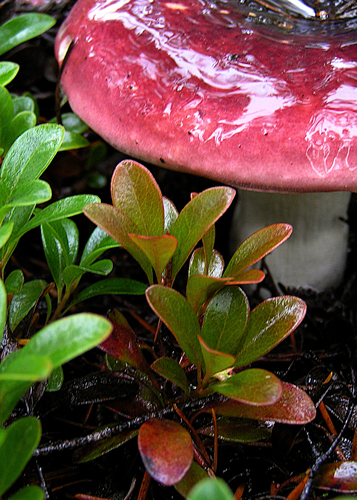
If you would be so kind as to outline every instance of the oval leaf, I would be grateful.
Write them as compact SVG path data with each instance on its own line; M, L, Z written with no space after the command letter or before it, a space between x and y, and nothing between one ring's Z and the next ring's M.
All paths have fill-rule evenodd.
M299 298L291 296L283 296L266 300L251 312L246 330L236 354L236 367L241 367L249 364L271 351L277 345L291 333L294 331L304 318L306 311L306 303Z
M314 404L308 395L304 391L293 385L286 382L280 382L282 389L282 393L278 401L272 405L261 407L250 406L233 401L228 401L215 408L217 414L227 416L251 419L255 419L265 421L272 421L285 424L302 425L306 424L315 419L316 411Z
M187 379L186 374L182 367L174 360L170 358L165 357L161 357L151 364L151 368L160 375L165 378L169 380L184 390L187 395L189 392L189 388Z
M183 478L190 467L193 459L193 447L190 434L181 426L178 423L164 419L153 418L142 425L139 431L138 442L139 451L147 472L156 480L164 485L169 486L176 484Z
M281 395L282 390L280 381L275 375L265 370L253 368L238 373L228 378L224 381L210 386L212 389L230 398L245 404L258 406L265 405L270 405L276 402Z
M0 495L2 495L13 483L19 476L32 455L40 440L41 434L41 425L39 420L34 417L26 417L18 420L11 424L5 431L5 438L0 447Z
M1 55L20 44L37 36L49 29L55 24L56 20L45 14L30 13L21 15L10 20L3 24L0 28L0 55Z
M177 249L173 257L172 264L172 277L174 278L198 242L205 233L228 208L232 202L235 195L235 190L227 187L215 187L204 191L193 198L183 209L179 215L171 231L171 235L176 237L178 241Z
M292 234L292 227L288 224L281 223L283 224L274 224L266 227L256 232L249 237L242 243L234 254L226 269L223 276L226 277L236 277L243 271L260 260L286 240Z
M209 478L208 479L204 479L194 487L187 497L187 500L233 500L234 497L232 492L228 486L222 479L218 478L213 479Z
M229 286L224 288L216 293L210 301L207 307L202 327L201 334L203 341L212 349L235 356L247 325L249 313L249 303L247 297L243 291L238 287Z
M123 160L116 168L113 174L111 184L111 190L113 206L129 217L137 227L139 231L130 231L137 234L148 236L158 236L163 234L164 228L164 211L162 195L159 187L151 173L145 167L134 161L128 160Z
M203 360L201 348L198 339L200 332L199 322L193 310L183 296L178 292L170 288L160 285L153 285L146 290L146 296L149 303L152 308L158 316L165 324L173 334L190 361L200 370Z

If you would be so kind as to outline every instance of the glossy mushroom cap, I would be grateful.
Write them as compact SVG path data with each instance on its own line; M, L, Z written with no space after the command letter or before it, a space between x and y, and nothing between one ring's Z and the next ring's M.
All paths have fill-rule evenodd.
M78 0L56 37L56 53L58 61L62 64L70 42L74 43L63 70L61 82L73 110L93 129L116 148L134 157L168 168L194 173L234 186L257 190L293 192L324 191L353 191L357 189L357 40L355 32L325 32L323 27L318 34L289 33L289 23L282 29L257 25L231 3L202 0Z

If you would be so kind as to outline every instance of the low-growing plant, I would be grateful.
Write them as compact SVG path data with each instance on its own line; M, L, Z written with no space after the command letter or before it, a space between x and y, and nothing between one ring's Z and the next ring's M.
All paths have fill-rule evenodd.
M16 75L19 68L16 63L0 62L0 158L1 162L0 185L0 332L1 343L0 384L0 497L7 492L19 476L39 443L41 435L41 422L33 416L34 408L44 389L57 390L63 381L62 364L80 355L104 340L110 333L112 326L108 320L97 315L84 313L53 321L64 314L63 308L86 271L106 275L113 265L107 261L94 262L105 250L118 244L101 231L95 230L86 245L79 266L75 265L78 246L78 229L70 217L79 214L88 202L100 201L97 196L83 195L67 197L42 208L37 206L51 200L52 192L48 183L39 179L58 151L86 145L87 141L80 134L87 128L73 113L65 116L65 127L53 124L38 125L37 104L30 95L20 96L11 95L5 87ZM57 286L58 304L55 313L51 315L51 301L46 293L52 287L40 279L24 283L24 273L17 268L6 277L6 268L21 237L36 227L41 227L46 256ZM47 15L29 14L12 19L0 27L0 54L41 33L53 25L55 21ZM29 321L20 336L14 332L20 323L36 306L41 297L46 297L48 310L45 322L50 324L38 330L36 323ZM37 486L29 486L13 494L11 498L33 500L45 498L43 490ZM103 286L98 283L80 293L70 306L84 299L103 293ZM119 283L115 280L109 283L108 289L115 293L130 293L130 280ZM31 385L41 382L43 390L31 392ZM22 399L24 407L13 414L13 410ZM64 297L60 296L64 285L65 289Z
M315 408L308 396L297 387L280 381L273 373L250 365L266 354L296 329L304 317L307 306L300 298L289 296L270 298L251 311L247 296L238 285L259 282L264 278L264 272L250 267L289 237L292 229L288 224L276 224L263 229L249 237L237 250L225 269L222 256L214 249L215 232L214 224L232 202L235 190L225 187L216 187L192 196L190 201L179 214L172 202L162 196L159 186L146 168L133 161L123 161L117 167L112 178L111 190L113 205L98 203L87 205L84 209L85 214L130 253L144 270L150 285L146 291L147 301L160 320L151 347L141 342L119 310L110 315L114 328L112 336L100 346L107 354L107 365L118 377L130 375L140 386L141 407L131 413L131 417L143 417L144 408L156 409L157 416L144 415L138 430L130 431L130 437L138 436L139 451L148 474L162 484L175 486L181 494L187 495L191 487L208 473L214 476L215 464L209 459L198 433L232 441L257 440L265 434L255 420L272 420L289 423L306 423L315 417ZM103 445L99 444L77 453L79 462L91 459L123 443L120 436ZM178 272L189 259L186 297L173 288ZM195 429L192 422L201 412L213 412L214 424ZM169 408L179 416L181 423L163 417ZM141 347L148 351L153 361L149 363L143 354ZM120 412L128 413L126 404L115 408ZM173 337L165 335L163 324L168 328ZM297 399L300 405L289 406L289 402ZM201 239L203 247L195 248Z
M33 96L28 92L21 96L10 93L5 87L16 77L19 70L19 65L9 61L1 61L0 66L0 158L6 154L15 140L24 132L36 126L39 122L39 111L37 103ZM15 17L0 26L0 55L2 55L20 44L43 33L55 24L55 19L45 14L28 13ZM81 135L89 127L73 113L64 114L62 122L65 132L58 150L76 149L89 145L88 141ZM56 122L55 117L52 122Z

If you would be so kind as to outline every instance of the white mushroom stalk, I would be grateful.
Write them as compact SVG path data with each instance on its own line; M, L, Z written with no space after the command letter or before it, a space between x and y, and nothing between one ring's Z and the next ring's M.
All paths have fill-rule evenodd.
M280 222L289 222L293 227L293 234L286 242L265 258L266 262L276 284L281 283L285 286L311 288L317 291L325 290L340 285L342 281L345 268L348 250L348 232L347 215L350 198L350 193L345 192L288 194L245 191L240 191L240 199L235 212L232 225L231 244L233 250L248 236L259 229L269 224Z

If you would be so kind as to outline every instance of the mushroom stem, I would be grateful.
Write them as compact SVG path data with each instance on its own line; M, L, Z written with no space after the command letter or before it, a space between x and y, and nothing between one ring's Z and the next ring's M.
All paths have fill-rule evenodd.
M325 290L339 285L342 280L347 257L348 235L347 212L351 194L347 192L289 194L246 191L240 191L240 199L233 218L233 227L231 237L232 249L236 249L239 244L252 233L269 224L280 222L287 222L293 226L293 233L289 240L273 252L266 258L266 262L276 282L287 286L309 288L320 290Z

